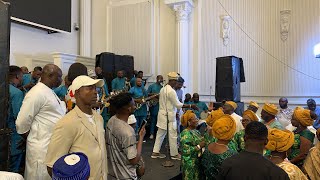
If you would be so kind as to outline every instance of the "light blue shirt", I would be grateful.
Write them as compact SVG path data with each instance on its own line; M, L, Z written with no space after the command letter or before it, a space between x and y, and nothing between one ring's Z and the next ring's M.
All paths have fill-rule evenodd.
M180 102L182 102L183 96L183 90L181 89L177 90L176 91L177 95Z
M118 77L112 80L112 91L123 90L125 87L125 78L118 78Z
M203 102L199 101L198 103L192 103L195 104L198 108L200 110L194 110L195 113L198 118L200 118L200 114L204 111L208 110L208 109L207 105Z
M155 83L151 85L148 87L147 93L149 94L152 93L158 93L156 94L160 93L160 91L163 86L157 83ZM156 105L149 108L150 112L150 114L154 115L158 113L159 109L159 103L156 104Z
M53 90L58 97L62 100L64 100L67 93L68 88L64 85L61 85L63 86L59 86L58 88L53 89Z
M148 96L147 91L143 88L145 87L140 87L134 86L136 87L132 87L129 91L130 95L131 93L134 99L138 99L143 97L147 97ZM147 116L147 107L145 103L141 108L137 109L134 113L135 116Z
M315 129L319 129L320 127L320 108L318 107L317 106L314 112L317 116L317 118L314 123L313 126Z
M35 79L33 79L31 74L24 74L22 80L22 86L23 86L27 85L31 83L36 84L37 82L37 80ZM31 90L29 89L28 89L26 90Z

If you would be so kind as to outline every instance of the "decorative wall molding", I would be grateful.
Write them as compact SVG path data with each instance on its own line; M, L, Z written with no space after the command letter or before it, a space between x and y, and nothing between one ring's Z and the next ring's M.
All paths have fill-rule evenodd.
M95 67L95 59L90 57L75 55L63 53L57 52L55 52L51 54L53 58L53 63L59 67L61 68L63 74L67 75L70 66L74 63L77 62L84 64L89 69L94 69Z
M226 15L222 16L221 17L221 38L223 39L223 43L226 47L228 43L229 43L230 35L230 23L231 17Z
M188 3L185 3L181 4L177 4L173 6L173 10L174 9L176 13L176 17L177 21L187 21L189 20L189 16L192 11L192 6Z
M194 8L193 1L191 0L165 0L165 4L166 4L172 8L176 13L176 16L177 22L182 21L187 21L189 20L189 16L192 11L193 6Z
M109 2L109 6L115 7L120 6L124 6L129 5L142 3L147 2L152 2L155 0L110 0Z
M286 41L288 37L290 28L291 12L291 10L284 10L280 11L280 29L281 39L282 41Z

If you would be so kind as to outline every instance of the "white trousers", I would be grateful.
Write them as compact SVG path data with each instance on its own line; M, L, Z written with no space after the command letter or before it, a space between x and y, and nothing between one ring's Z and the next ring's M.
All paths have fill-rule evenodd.
M173 122L169 123L169 138L170 154L171 156L175 156L178 155L177 138L177 130L173 128ZM167 130L165 129L158 128L157 135L156 133L156 138L153 150L154 153L159 153L162 145L163 141L167 134ZM175 121L174 123L176 123Z

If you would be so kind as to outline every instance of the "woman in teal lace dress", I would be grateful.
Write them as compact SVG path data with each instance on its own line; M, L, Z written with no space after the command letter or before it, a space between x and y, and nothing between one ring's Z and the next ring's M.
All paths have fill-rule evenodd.
M190 110L189 110L182 116L181 121L181 125L187 128L183 130L180 135L181 139L180 138L180 143L182 150L182 171L183 179L186 180L199 180L200 176L199 174L200 165L200 161L199 157L200 157L202 148L206 145L198 130L196 130L197 124L198 124L198 120L195 114Z
M236 133L233 139L236 145L237 151L240 152L244 150L245 148L244 135L245 130L243 129ZM244 127L244 129L247 125L248 124L253 121L257 121L259 120L255 113L254 112L250 110L247 110L243 112L242 124Z
M230 141L233 137L236 130L236 124L233 118L229 115L224 115L218 119L213 123L212 128L212 135L217 138L217 141L209 144L205 149L205 150L202 156L201 165L201 169L203 169L205 177L208 180L215 179L218 174L219 174L219 170L222 163L225 159L232 156L238 153L235 151L228 147L228 145Z
M306 127L313 125L314 119L316 119L316 115L311 111L306 109L300 108L296 108L294 111L291 122L293 126L297 127L297 128L294 132L295 134L294 143L291 149L291 153L289 154L288 158L290 162L296 165L300 168L301 168L306 157L309 151L312 146L314 139L315 135Z

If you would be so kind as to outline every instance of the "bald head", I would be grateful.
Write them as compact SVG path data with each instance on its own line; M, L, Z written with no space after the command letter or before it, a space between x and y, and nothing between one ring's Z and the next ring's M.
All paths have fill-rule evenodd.
M46 64L48 65L44 66L41 77L41 82L45 84L49 87L51 88L55 88L59 86L61 86L60 85L62 81L62 73L61 69L57 66L53 64Z
M287 98L283 97L282 96L279 100L279 105L282 109L286 109L288 106L288 102Z

